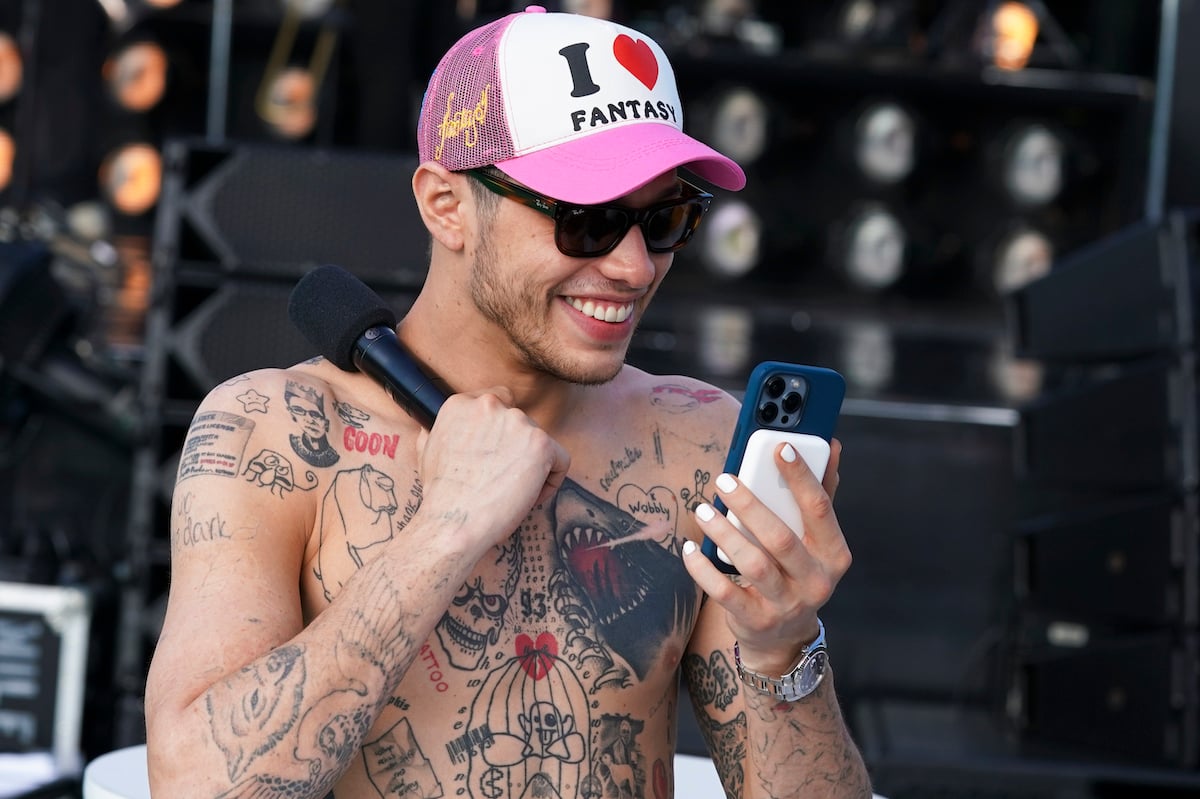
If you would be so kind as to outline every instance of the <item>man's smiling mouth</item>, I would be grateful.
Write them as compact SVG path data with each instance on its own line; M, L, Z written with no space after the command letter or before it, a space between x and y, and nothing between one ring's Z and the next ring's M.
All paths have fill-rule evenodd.
M566 297L568 303L578 311L585 315L604 322L617 323L623 322L633 313L634 303L618 304L598 302L591 300L582 300L578 298Z

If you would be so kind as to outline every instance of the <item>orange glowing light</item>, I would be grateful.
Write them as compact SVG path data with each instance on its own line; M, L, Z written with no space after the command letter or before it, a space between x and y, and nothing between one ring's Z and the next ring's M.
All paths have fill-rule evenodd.
M310 70L298 67L290 67L277 74L268 89L261 113L266 122L283 137L290 139L301 139L313 130L316 119L316 82Z
M103 74L115 98L121 106L135 112L144 112L155 106L161 99L166 88L168 59L162 48L156 43L146 41L128 45L108 59L103 68Z
M15 155L15 142L10 133L4 129L0 129L0 192L8 187L12 179Z
M159 152L150 144L137 143L126 145L110 153L103 162L100 171L100 181L105 194L116 209L124 214L135 216L146 212L157 202L161 188L162 172L162 161Z
M0 32L0 103L5 103L11 100L20 90L23 80L23 62L18 45L11 35L5 32Z
M1027 4L1013 0L1000 5L992 16L992 50L994 63L999 68L1009 70L1019 70L1025 67L1031 55L1039 30L1039 22L1036 14Z

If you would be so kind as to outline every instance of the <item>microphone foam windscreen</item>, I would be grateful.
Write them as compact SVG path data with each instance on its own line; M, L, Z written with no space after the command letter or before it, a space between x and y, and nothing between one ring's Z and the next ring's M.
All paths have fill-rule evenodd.
M293 324L317 350L343 371L357 371L353 356L357 340L369 328L377 326L395 327L396 315L375 292L351 273L335 265L325 265L313 269L298 281L289 298L288 315Z

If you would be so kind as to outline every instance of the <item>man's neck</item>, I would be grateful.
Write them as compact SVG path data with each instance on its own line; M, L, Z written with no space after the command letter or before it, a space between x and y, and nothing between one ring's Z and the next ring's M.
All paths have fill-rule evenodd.
M551 432L561 429L566 421L580 406L594 388L567 382L525 364L521 355L502 334L489 327L486 331L454 323L425 312L417 303L397 327L398 336L403 344L421 364L440 378L451 392L469 392L502 385L513 392L516 407L524 411L544 429Z

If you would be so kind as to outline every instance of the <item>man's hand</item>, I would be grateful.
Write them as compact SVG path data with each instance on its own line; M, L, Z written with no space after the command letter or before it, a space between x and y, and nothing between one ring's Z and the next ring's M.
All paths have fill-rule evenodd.
M744 534L708 504L699 505L694 513L701 530L726 553L742 576L732 579L714 567L697 547L686 546L685 565L700 587L726 610L727 624L740 646L741 658L759 672L783 674L795 664L804 646L817 636L817 610L826 603L851 563L851 554L833 509L832 499L837 487L841 446L835 439L823 484L789 444L781 444L774 453L776 464L800 506L804 530L793 531L732 475L723 475L715 482L719 497L750 532Z
M535 505L550 499L562 484L570 464L568 452L522 411L512 407L513 397L508 389L499 387L477 392L451 395L444 403L431 430L422 432L417 439L419 470L423 488L421 515L451 523L477 538L480 548L491 546L511 534Z

